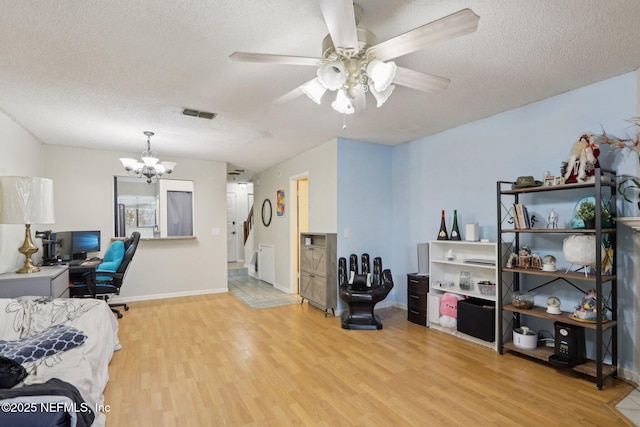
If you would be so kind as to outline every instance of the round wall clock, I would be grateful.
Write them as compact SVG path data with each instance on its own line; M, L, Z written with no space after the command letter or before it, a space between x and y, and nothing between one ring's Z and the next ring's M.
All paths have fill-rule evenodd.
M272 218L272 207L271 203L269 199L265 199L262 205L262 213L261 211L262 222L265 227L267 227L270 225Z

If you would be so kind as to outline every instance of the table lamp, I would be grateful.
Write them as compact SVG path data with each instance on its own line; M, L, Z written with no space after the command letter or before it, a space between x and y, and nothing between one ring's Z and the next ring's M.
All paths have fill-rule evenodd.
M53 180L35 177L0 176L0 224L25 224L25 237L23 245L17 250L25 256L24 266L15 273L34 273L40 271L40 268L34 265L31 256L39 250L32 241L30 228L31 224L54 224Z

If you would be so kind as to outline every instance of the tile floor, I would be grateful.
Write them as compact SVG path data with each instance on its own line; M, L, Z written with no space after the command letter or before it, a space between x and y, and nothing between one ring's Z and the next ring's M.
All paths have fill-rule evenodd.
M232 294L250 307L258 309L274 307L298 303L301 301L299 296L285 293L273 287L272 285L250 276L245 272L239 271L233 263L229 263L229 269L228 282L229 290Z
M633 423L637 426L640 426L640 388L636 388L621 401L616 405L616 409L620 411L624 415Z

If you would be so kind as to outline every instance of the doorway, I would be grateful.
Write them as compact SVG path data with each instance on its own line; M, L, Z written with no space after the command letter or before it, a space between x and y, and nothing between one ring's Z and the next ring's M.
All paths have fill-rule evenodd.
M299 294L299 268L300 232L309 232L309 180L308 173L304 173L290 178L290 192L293 196L291 202L291 220L290 224L291 238L291 272L290 277L291 289L291 293L295 294Z
M228 262L234 262L238 261L238 256L237 221L237 202L236 193L227 192L227 246Z

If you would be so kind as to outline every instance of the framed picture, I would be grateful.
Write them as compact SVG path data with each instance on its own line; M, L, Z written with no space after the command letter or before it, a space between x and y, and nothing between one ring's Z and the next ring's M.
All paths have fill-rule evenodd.
M544 182L543 184L545 187L550 186L554 186L555 184L555 177L546 177L544 178Z
M277 217L284 217L285 215L286 200L285 199L285 190L280 188L277 192L276 211Z
M130 228L134 228L138 227L138 220L137 209L135 208L125 208L125 221L126 227Z
M156 224L156 210L152 208L140 208L137 210L138 218L137 216L138 227L144 227L153 228Z
M565 178L563 176L559 176L554 178L554 185L563 185L565 182Z

